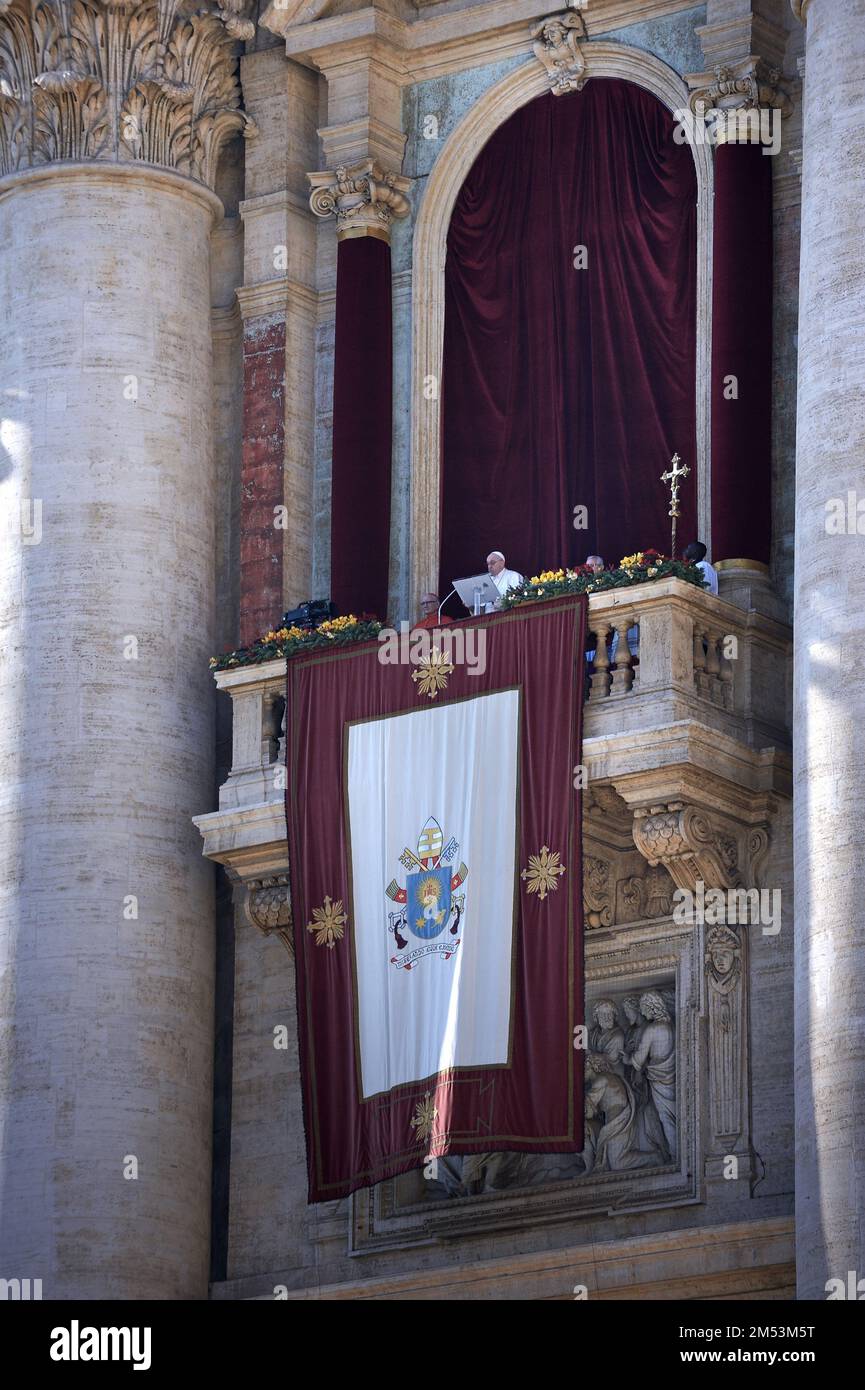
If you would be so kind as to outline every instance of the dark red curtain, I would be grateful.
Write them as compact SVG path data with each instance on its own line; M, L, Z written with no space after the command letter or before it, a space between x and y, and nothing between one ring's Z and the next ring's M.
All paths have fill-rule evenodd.
M771 511L772 298L773 294L772 161L759 144L719 144L715 156L712 352L712 559L748 558L768 563L770 559Z
M490 548L503 549L510 567L529 573L598 552L609 562L644 546L669 551L668 493L658 479L676 450L693 470L682 488L682 545L696 536L695 398L696 178L691 150L675 142L672 114L645 90L623 81L593 79L581 93L540 97L519 111L493 135L465 180L455 206L448 236L443 384L443 462L442 593L454 577L479 571ZM588 530L574 530L574 507L588 507ZM575 247L586 246L586 269L575 268Z
M341 613L370 613L386 618L388 587L392 426L392 307L390 246L378 237L343 238L338 245L334 359L331 527L331 596Z

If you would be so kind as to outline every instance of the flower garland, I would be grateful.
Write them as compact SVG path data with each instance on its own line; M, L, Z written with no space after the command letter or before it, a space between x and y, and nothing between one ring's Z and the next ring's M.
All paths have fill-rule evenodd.
M586 565L545 571L524 581L519 587L508 590L502 599L502 608L509 608L525 603L569 594L598 593L663 578L676 577L701 588L706 587L702 571L689 561L672 559L650 548L624 557L620 561L618 566L595 573Z
M209 663L212 670L224 670L289 657L300 651L307 651L332 645L344 645L376 638L382 626L380 622L365 615L358 617L351 614L326 620L313 629L307 629L296 626L271 630L248 646L211 658Z
M594 593L674 576L701 588L706 587L702 572L691 562L671 559L650 548L622 558L618 566L596 574L584 564L568 569L547 570L526 580L517 588L509 590L502 598L502 608L568 594ZM368 615L349 614L326 620L313 630L293 626L271 630L248 646L210 658L211 670L223 670L260 663L331 645L342 645L376 639L383 624Z

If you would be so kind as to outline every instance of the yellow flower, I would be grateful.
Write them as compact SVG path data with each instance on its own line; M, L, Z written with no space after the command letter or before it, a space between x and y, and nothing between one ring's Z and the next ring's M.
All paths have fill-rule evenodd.
M320 624L317 630L331 637L334 633L342 631L357 624L357 618L352 614L348 615L343 615L333 619L326 620Z
M540 576L533 576L529 581L530 584L535 585L540 584L541 580Z
M637 553L622 558L620 562L620 567L626 569L644 566L644 557L642 552L635 552Z
M653 577L658 573L657 567L649 568L647 572L649 577Z

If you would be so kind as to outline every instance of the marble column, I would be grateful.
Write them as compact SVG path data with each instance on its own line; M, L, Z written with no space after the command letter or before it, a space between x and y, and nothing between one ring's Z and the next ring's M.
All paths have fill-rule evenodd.
M862 732L865 721L865 694L857 657L865 642L865 264L862 254L862 201L865 172L865 0L795 0L807 30L803 123L802 217L796 485L796 550L794 654L795 775L794 794L796 1206L797 1281L800 1299L825 1299L827 1280L865 1274L865 862L861 842L865 810Z
M253 26L227 10L179 14L179 4L68 0L64 7L14 0L0 11L0 364L0 487L18 523L0 563L0 978L0 1246L6 1278L42 1278L43 1298L203 1298L208 1278L213 1020L213 885L190 818L213 800L213 708L208 663L214 642L216 481L211 433L212 379L210 236L222 209L213 189L221 144L245 128L236 73L237 38L249 37Z

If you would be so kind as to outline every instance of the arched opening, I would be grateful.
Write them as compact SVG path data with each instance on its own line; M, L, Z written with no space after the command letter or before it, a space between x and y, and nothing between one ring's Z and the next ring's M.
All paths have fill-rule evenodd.
M472 106L448 138L432 167L418 210L412 249L412 377L418 388L412 391L411 458L411 607L416 609L421 593L438 585L441 565L442 495L441 460L441 379L444 331L446 246L451 215L463 183L487 142L510 115L549 90L549 78L542 64L529 60L489 88ZM690 149L697 181L696 298L696 357L694 374L696 395L696 477L698 529L704 537L710 533L711 464L710 459L711 406L712 238L713 167L710 146L697 142ZM688 85L673 69L653 55L621 43L593 41L582 46L586 82L602 78L620 78L653 94L670 113L688 107Z
M450 217L444 273L444 327L442 376L440 585L445 593L453 576L481 569L487 549L501 548L513 567L531 573L600 552L609 562L645 545L669 549L668 495L658 479L676 450L692 467L681 493L680 536L690 540L697 532L697 179L692 150L674 139L676 123L668 106L639 84L613 77L590 81L583 91L558 97L546 91L518 109L495 130L463 180Z

